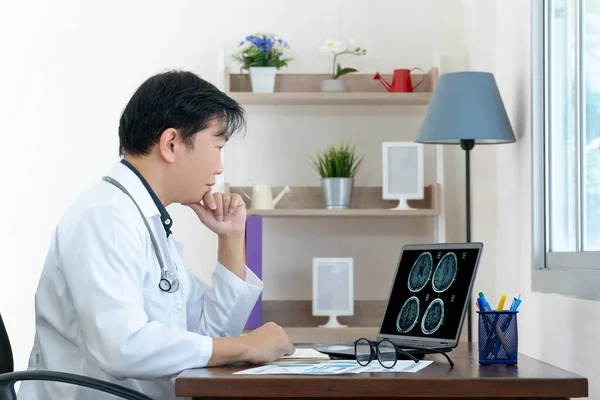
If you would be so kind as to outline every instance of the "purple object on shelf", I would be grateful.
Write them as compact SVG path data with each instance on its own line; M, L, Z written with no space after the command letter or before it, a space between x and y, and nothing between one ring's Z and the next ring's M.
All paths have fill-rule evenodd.
M248 216L246 223L246 264L250 270L252 270L259 279L262 279L262 217L258 216ZM260 327L262 324L262 294L260 295L250 315L246 325L246 329L254 329Z

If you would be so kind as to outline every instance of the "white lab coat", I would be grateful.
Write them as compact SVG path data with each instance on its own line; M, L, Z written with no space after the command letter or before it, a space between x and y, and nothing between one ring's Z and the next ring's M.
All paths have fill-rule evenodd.
M177 268L180 286L176 293L165 293L159 289L160 269L147 229L139 212L130 198L116 187L103 180L77 199L60 221L53 236L35 297L36 335L29 362L29 369L65 371L110 381L135 389L157 399L175 399L174 378L181 370L205 367L212 353L212 337L239 336L262 290L262 283L253 272L246 267L245 282L221 265L217 263L210 286L199 280L185 264L181 247L171 236L167 239L157 207L138 177L124 165L117 163L108 175L120 182L136 200L153 230L168 270ZM112 399L116 398L94 390L61 383L26 381L21 384L18 399Z

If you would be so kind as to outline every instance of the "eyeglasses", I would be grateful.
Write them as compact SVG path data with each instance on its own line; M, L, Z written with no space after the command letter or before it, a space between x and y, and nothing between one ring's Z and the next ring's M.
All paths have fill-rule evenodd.
M393 368L397 361L397 352L405 355L416 363L420 360L413 355L399 348L392 342L388 340L376 341L371 341L365 338L360 338L355 343L355 356L358 363L362 366L367 366L375 357L384 368Z
M389 369L393 368L397 361L397 357L398 353L405 355L416 363L420 362L418 358L398 346L389 340L385 339L380 341L371 341L365 338L361 338L354 342L355 352L355 357L358 363L362 366L366 366L376 358L382 367ZM448 361L452 368L455 365L445 351L432 348L421 348L403 345L402 347L405 348L442 354Z

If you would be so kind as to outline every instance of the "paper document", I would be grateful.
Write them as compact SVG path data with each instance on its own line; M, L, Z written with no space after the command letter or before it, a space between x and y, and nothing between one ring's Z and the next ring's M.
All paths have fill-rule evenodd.
M278 359L283 360L288 359L293 360L308 359L312 359L329 360L330 358L329 356L311 348L296 348L294 353L291 355L283 356Z
M433 361L420 361L416 363L410 360L398 360L396 364L393 368L389 369L382 367L377 361L373 362L366 366L361 366L354 360L337 360L321 363L303 363L299 364L273 363L266 365L236 372L233 374L264 375L295 374L306 375L328 375L351 374L357 374L365 372L400 372L413 373L417 372L431 364Z

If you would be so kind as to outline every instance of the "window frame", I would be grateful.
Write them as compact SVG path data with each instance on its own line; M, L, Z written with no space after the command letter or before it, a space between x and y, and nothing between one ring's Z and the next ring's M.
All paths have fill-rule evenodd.
M547 152L546 127L550 125L545 110L549 109L549 98L550 92L548 67L545 57L551 53L546 39L549 34L549 23L546 10L548 2L544 0L533 0L531 4L531 16L532 20L531 41L532 58L531 63L531 81L532 143L531 150L532 172L532 239L533 255L532 290L547 293L562 294L590 300L600 300L600 293L597 289L600 285L600 251L568 252L548 252L549 234L547 214L549 207L549 200L546 195L547 179ZM577 85L580 90L576 100L578 120L585 122L585 118L581 116L581 107L583 94L582 89L583 64L577 61ZM577 27L581 23L584 11L581 6L583 0L575 0L578 18ZM579 59L579 45L582 41L582 29L578 28L576 58ZM576 239L581 249L581 236ZM578 132L582 125L578 122ZM579 195L579 184L576 191ZM580 215L578 207L576 214Z

